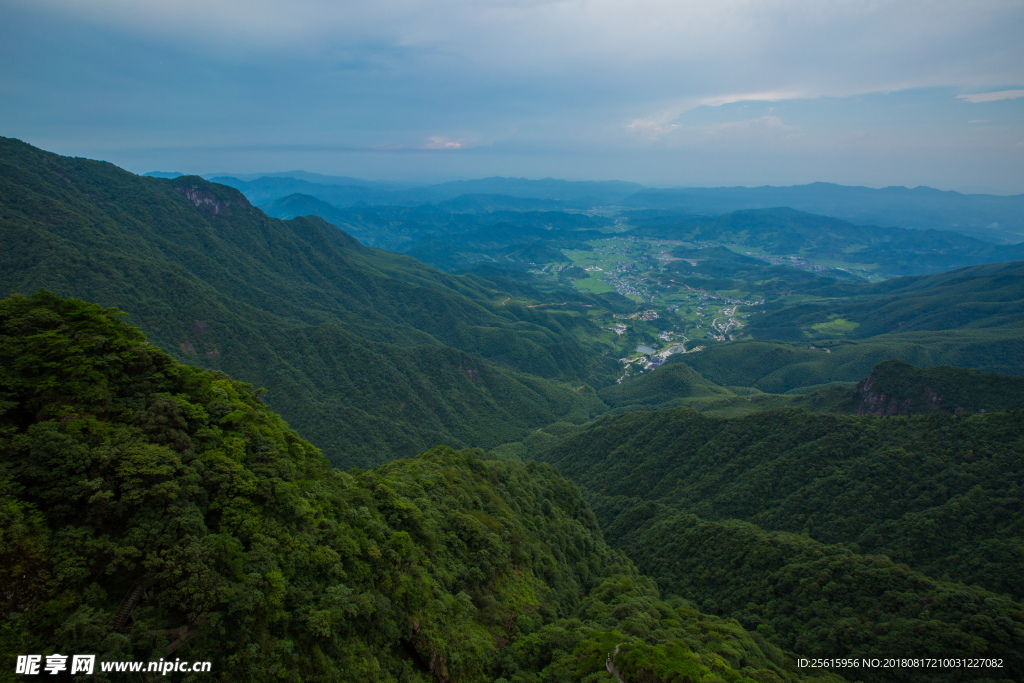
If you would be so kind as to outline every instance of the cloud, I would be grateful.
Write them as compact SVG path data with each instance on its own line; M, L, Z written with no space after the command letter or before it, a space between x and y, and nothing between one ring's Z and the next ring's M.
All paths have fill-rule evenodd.
M434 136L430 138L430 142L422 146L422 149L437 150L449 150L462 149L466 147L464 140L451 140L447 138L439 136Z
M801 126L787 125L778 116L764 116L747 120L727 122L706 127L706 131L713 136L722 138L741 139L759 138L764 139L772 139L791 138L801 134Z
M962 94L957 96L957 99L961 99L973 103L978 103L995 101L1007 99L1015 99L1020 97L1024 97L1024 90L1007 90L994 92L971 94Z
M763 92L742 94L718 95L704 98L700 100L700 104L715 107L743 101L755 101L776 102L786 100L798 99L805 96L804 91L771 91L769 92Z

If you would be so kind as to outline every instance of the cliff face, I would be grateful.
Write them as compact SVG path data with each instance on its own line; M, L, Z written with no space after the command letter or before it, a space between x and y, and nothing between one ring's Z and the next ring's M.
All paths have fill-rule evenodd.
M858 415L896 415L925 414L940 411L956 414L1015 410L1024 407L1024 378L948 366L938 366L919 368L899 360L889 360L876 365L867 378L855 387L854 394Z
M857 415L872 415L881 416L904 415L941 410L961 414L965 412L965 408L959 405L952 407L946 405L947 401L945 396L926 384L919 387L920 391L911 396L888 393L875 386L880 371L885 372L886 368L881 364L874 368L867 378L856 386L855 393L861 397L857 410Z

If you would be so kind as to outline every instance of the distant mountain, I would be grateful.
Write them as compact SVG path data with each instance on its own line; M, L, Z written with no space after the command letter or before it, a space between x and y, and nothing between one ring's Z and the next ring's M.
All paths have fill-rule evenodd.
M143 174L146 177L152 177L168 179L173 179L179 177L185 174L174 172L165 172L156 171Z
M574 202L562 200L533 198L529 197L516 197L498 194L464 194L452 199L437 203L438 208L456 213L487 213L497 211L560 211L567 208L573 208Z
M630 196L645 189L643 185L622 181L570 181L548 178L540 180L530 180L523 178L490 177L476 180L456 181L429 186L431 191L451 197L468 194L492 194L505 195L514 197L591 202L596 205L617 203Z
M954 232L856 225L845 220L784 208L740 210L713 218L687 216L675 224L660 216L650 225L642 219L636 219L633 233L642 236L677 240L721 242L755 248L777 256L799 254L806 258L826 259L851 264L873 264L878 266L878 273L887 276L906 275L943 271L953 268L990 262L1024 259L1024 243L1013 245L998 245ZM677 262L676 266L686 270L690 264Z
M614 378L615 361L577 339L576 328L594 324L569 312L521 306L486 278L451 276L401 255L361 246L354 238L318 218L273 219L256 209L236 190L191 175L170 180L137 176L104 162L60 157L11 139L0 139L0 295L46 289L61 295L81 297L125 310L152 340L183 361L226 372L270 390L268 401L338 464L366 466L442 444L490 446L515 438L521 431L560 419L583 420L604 409L594 391Z
M954 231L995 242L1024 242L1024 195L1003 196L942 191L926 187L889 187L881 189L845 186L819 182L806 185L792 186L644 189L622 200L623 205L640 208L661 208L708 215L720 215L743 209L767 208L784 206L811 213L840 218L859 224Z
M290 177L274 177L264 176L248 181L228 176L217 176L208 179L213 182L235 188L244 194L249 201L255 205L263 205L290 195L298 193L310 196L338 207L350 207L356 205L415 205L439 201L443 197L417 189L397 191L388 188L375 187L368 185L345 185L333 183L328 184Z
M315 182L315 174L304 174L300 177L279 175L258 177L250 180L229 176L211 176L209 180L239 189L253 204L262 205L295 193L305 194L342 208L358 205L391 205L414 206L444 202L466 195L492 195L488 198L463 199L461 211L485 211L518 207L528 210L563 208L549 202L562 200L574 208L613 204L642 189L642 185L620 181L569 181L549 179L539 180L497 177L416 187L388 185L383 183L365 183L356 179L334 178L331 183ZM516 202L511 199L549 200L545 202ZM458 203L447 208L457 212ZM351 185L341 181L352 180Z
M232 177L245 182L256 180L260 178L290 178L315 184L332 185L357 186L389 190L406 189L420 187L422 183L382 181L370 180L348 176L337 176L297 170L281 172L240 174L230 173L216 173L202 174L203 178L210 180L220 177Z

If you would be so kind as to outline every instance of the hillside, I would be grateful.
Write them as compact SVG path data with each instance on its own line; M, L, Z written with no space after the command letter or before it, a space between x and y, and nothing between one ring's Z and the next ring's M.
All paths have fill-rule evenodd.
M6 138L0 142L0 291L31 293L43 287L60 295L82 297L124 309L152 340L184 360L226 372L269 389L267 400L339 464L364 466L414 454L439 443L486 446L517 438L524 430L560 419L582 420L604 409L592 391L613 379L616 364L587 340L593 323L575 312L523 305L485 278L444 274L405 256L364 247L345 233L314 217L282 221L267 217L233 189L191 177L168 179L138 177L105 163L53 155Z
M881 416L923 414L941 411L958 415L1024 409L1024 378L1008 376L949 366L918 368L899 360L885 361L874 367L868 377L853 387L830 387L796 398L793 403L807 409Z
M800 295L822 300L790 301L783 299L771 306L767 315L752 322L748 333L757 338L785 340L839 336L849 339L861 339L882 334L951 330L995 330L1020 327L1024 311L1024 261L973 266L936 274L898 278L857 288L831 287L803 290Z
M370 471L338 471L262 402L252 387L215 372L179 364L124 322L118 311L39 293L0 301L0 592L0 679L15 681L16 654L95 653L97 680L114 680L101 671L109 662L212 661L216 680L280 680L413 682L514 681L608 681L605 658L614 651L613 666L632 680L802 681L840 683L840 677L798 668L790 655L734 622L702 614L680 598L664 599L625 557L606 546L579 491L548 466L487 459L482 451L457 452L444 447Z
M585 429L573 428L542 441L533 438L531 452L581 485L610 544L623 550L666 591L693 599L701 609L738 619L744 626L774 638L783 648L828 657L863 656L900 645L907 652L1005 653L1010 669L989 676L1016 680L1022 670L1020 624L1024 618L1020 577L1024 544L1024 457L1024 412L990 413L962 417L942 412L910 418L815 415L787 407L735 419L709 418L685 409L604 417ZM971 614L1004 624L1001 634L979 632ZM906 671L901 678L890 672L863 680L923 680Z

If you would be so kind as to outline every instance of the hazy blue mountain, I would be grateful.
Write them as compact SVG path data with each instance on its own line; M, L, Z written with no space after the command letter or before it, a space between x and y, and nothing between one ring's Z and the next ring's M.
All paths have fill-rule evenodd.
M202 174L202 178L209 179L220 177L232 177L244 182L248 182L265 177L270 178L289 178L306 181L311 183L327 185L341 185L370 187L380 189L405 189L419 187L423 183L383 181L344 176L327 175L299 170L281 172L240 174L227 172Z
M487 213L497 211L558 211L568 208L577 208L581 203L562 200L519 197L497 194L466 194L438 203L436 207L456 213Z
M806 185L783 187L766 186L753 188L741 187L645 189L622 200L623 205L640 208L673 208L684 212L718 215L738 210L786 206L803 211L845 219L855 223L921 229L949 230L999 242L1019 242L1024 240L1024 195L1003 196L942 191L927 187L890 187L879 189L818 182Z
M172 172L154 171L143 174L146 177L152 177L168 179L173 179L179 177L185 174L177 172Z
M444 197L418 189L397 191L392 189L360 185L349 185L318 183L307 180L289 177L273 177L263 176L254 180L246 181L231 176L218 176L209 179L213 182L233 187L243 193L249 201L256 205L262 205L295 193L311 196L339 207L347 207L359 204L366 205L413 205L439 201Z
M917 230L854 224L845 220L784 208L743 210L712 218L681 217L679 223L673 223L663 216L655 216L655 223L648 225L638 218L635 233L644 236L680 240L721 242L755 247L778 256L794 254L855 264L878 264L880 273L888 276L932 273L963 266L1024 258L1024 246L995 244L954 232L935 230Z
M496 177L416 187L371 183L355 179L333 178L331 182L317 182L315 174L301 173L302 177L281 175L263 176L248 180L235 176L210 176L209 180L239 189L253 204L261 205L297 192L309 195L339 207L347 207L360 204L417 206L428 203L434 204L455 199L463 195L500 195L504 197L496 208L512 208L511 198L565 201L579 208L616 203L644 188L642 185L620 181L568 181L551 179L535 180ZM455 210L478 211L482 205L494 204L496 200L462 200L464 208ZM543 209L556 208L556 204L520 204L525 209ZM348 184L341 180L352 180Z
M610 204L617 203L630 196L645 189L643 185L622 181L570 181L548 178L540 180L532 180L521 178L490 177L476 180L454 181L431 186L430 190L453 197L466 194L498 194L516 197L562 200L589 201L595 204Z

